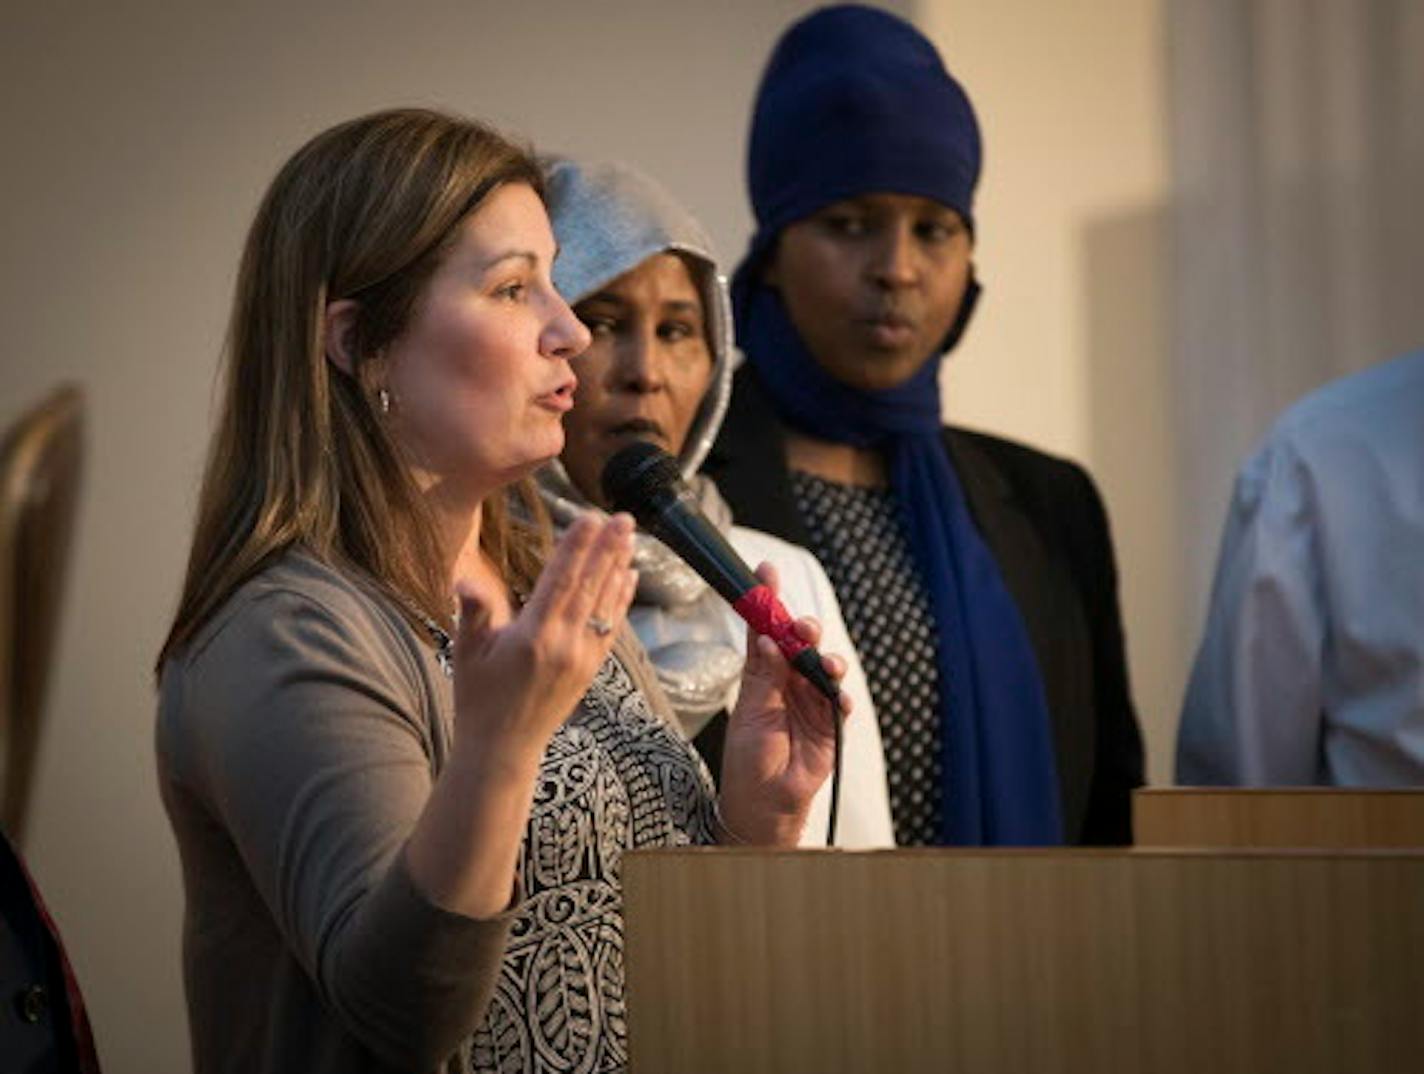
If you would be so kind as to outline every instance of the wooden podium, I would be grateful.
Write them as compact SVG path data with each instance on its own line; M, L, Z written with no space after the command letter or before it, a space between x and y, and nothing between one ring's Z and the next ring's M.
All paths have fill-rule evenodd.
M1172 1074L1393 1074L1424 1069L1424 853L1398 850L1343 851L1241 850L757 852L746 848L630 852L623 862L632 1074L849 1074L853 1072Z
M1178 787L1140 789L1133 794L1134 842L1139 846L1168 846L1350 848L1424 848L1424 790L1368 790L1325 788L1218 788Z

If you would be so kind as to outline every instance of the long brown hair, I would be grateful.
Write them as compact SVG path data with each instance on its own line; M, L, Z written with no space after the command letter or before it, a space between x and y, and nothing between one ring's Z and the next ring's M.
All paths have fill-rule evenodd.
M477 122L433 111L405 109L377 113L330 128L307 143L282 167L259 208L244 248L225 349L220 418L211 441L182 597L157 668L204 624L237 589L275 556L297 543L327 563L363 574L398 600L407 615L448 619L451 598L434 521L377 403L382 349L404 331L430 278L456 237L458 224L501 184L524 183L543 195L541 172L530 154ZM537 573L548 525L527 481L485 501L480 545L512 586L527 589ZM324 312L329 301L356 299L353 376L326 359Z

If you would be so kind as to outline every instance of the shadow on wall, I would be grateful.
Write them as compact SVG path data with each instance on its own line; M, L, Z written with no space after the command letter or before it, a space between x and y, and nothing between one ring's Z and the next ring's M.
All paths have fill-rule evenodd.
M1170 783L1179 706L1196 630L1184 583L1188 531L1183 520L1204 506L1184 501L1182 434L1176 406L1178 372L1172 367L1169 331L1169 217L1165 207L1151 207L1092 219L1082 230L1085 327L1088 362L1087 425L1094 474L1108 503L1120 576L1120 593L1135 700L1147 745L1149 782Z
M1424 215L1418 196L1424 185L1424 86L1424 5L1375 0L1338 4L1285 5L1265 0L1206 0L1165 6L1171 167L1171 349L1181 391L1172 401L1180 420L1181 467L1189 502L1203 508L1208 529L1185 517L1187 603L1199 623L1213 571L1218 535L1236 468L1282 409L1320 384L1424 345L1424 305L1419 299L1424 270Z
M1248 208L1224 200L1194 199L1096 218L1083 227L1089 457L1111 508L1134 693L1147 739L1151 782L1169 783L1181 697L1202 627L1225 514L1236 469L1283 408L1332 379L1424 346L1424 307L1417 288L1424 277L1424 213L1404 193L1424 188L1424 163L1400 158L1399 167L1336 177L1290 177L1257 189ZM1256 219L1248 235L1229 222ZM1341 231L1342 216L1360 224Z

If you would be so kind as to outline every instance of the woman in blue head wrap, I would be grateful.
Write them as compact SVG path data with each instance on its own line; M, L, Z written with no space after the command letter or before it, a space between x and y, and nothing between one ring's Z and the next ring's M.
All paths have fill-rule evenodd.
M1101 499L1082 468L1015 443L942 425L938 379L942 358L960 338L980 294L973 268L973 196L980 169L980 134L971 104L930 43L908 23L874 8L845 5L820 10L791 27L777 45L758 92L750 141L748 178L758 229L731 286L738 342L746 356L720 437L705 465L742 523L808 546L826 566L865 666L885 745L896 837L901 844L1039 845L1130 842L1130 790L1142 782L1141 742L1129 695L1112 548Z

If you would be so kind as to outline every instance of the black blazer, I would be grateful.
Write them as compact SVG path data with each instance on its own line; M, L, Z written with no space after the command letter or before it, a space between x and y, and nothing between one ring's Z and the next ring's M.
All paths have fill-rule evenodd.
M1066 838L1076 844L1125 844L1131 842L1131 790L1143 783L1143 755L1138 725L1130 697L1113 551L1105 509L1090 476L1080 466L1007 440L951 427L944 430L945 442L974 518L1024 619L1043 681L1053 726ZM737 373L727 418L703 468L729 502L737 522L809 548L810 538L792 497L783 430L753 370L746 366Z

